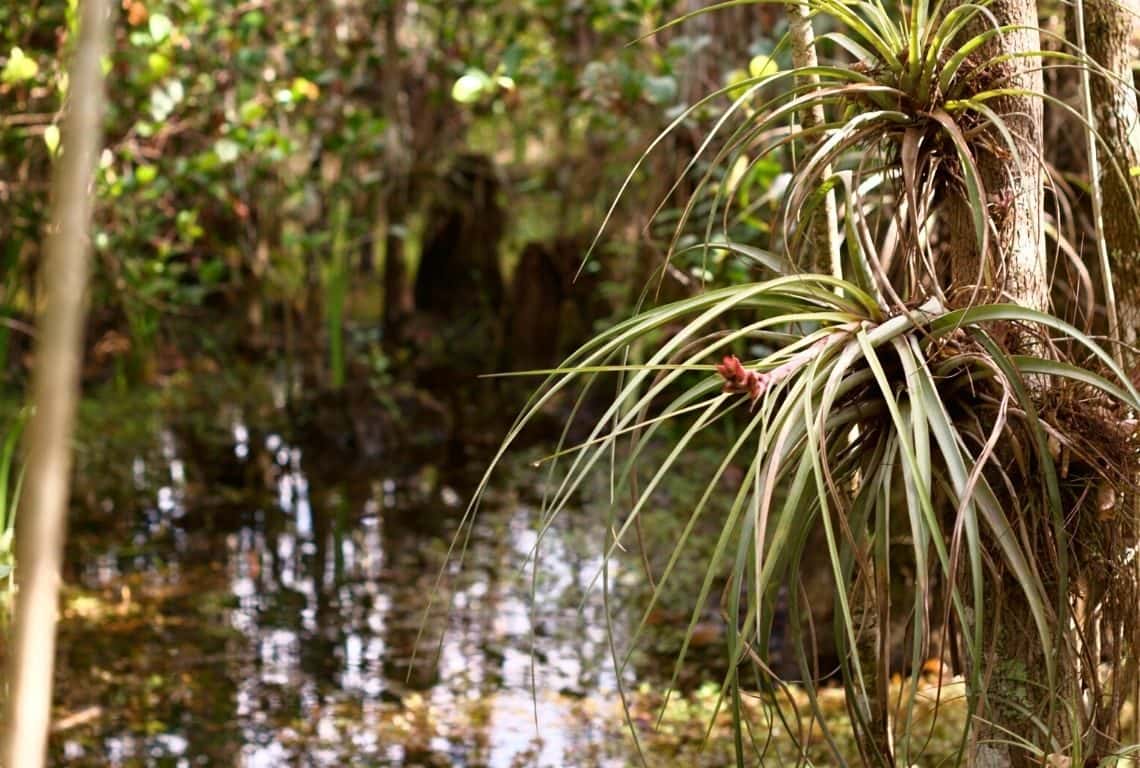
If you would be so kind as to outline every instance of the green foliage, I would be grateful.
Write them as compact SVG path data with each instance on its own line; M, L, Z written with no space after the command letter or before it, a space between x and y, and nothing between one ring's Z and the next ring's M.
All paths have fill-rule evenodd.
M766 657L779 586L795 582L814 530L822 529L837 589L837 636L857 732L868 738L876 676L860 668L861 612L851 603L879 577L892 581L914 572L911 669L920 667L932 641L928 627L939 625L933 584L948 584L944 606L966 630L970 694L978 697L986 667L984 651L993 640L979 618L998 589L984 563L996 557L1013 576L1021 594L1004 599L1028 601L1047 665L1051 665L1060 620L1054 579L1066 580L1066 562L1046 562L1050 546L1014 534L1045 508L1056 526L1046 537L1063 553L1072 532L1063 519L1095 519L1088 488L1099 483L1128 484L1128 449L1103 462L1090 458L1083 485L1062 487L1045 434L1068 434L1070 418L1091 418L1096 409L1044 418L1041 407L1073 385L1088 389L1085 399L1107 409L1096 429L1108 432L1118 410L1139 408L1140 400L1128 378L1093 340L1056 318L1009 304L948 311L933 303L898 314L849 283L803 274L718 290L644 312L596 337L550 376L507 437L508 445L549 400L568 387L590 390L605 374L619 374L618 392L579 444L559 447L554 460L570 462L540 514L547 521L561 512L597 466L611 464L615 498L634 498L617 523L606 559L614 558L653 505L655 490L666 476L688 465L685 452L697 438L727 420L734 435L692 510L630 644L635 645L681 554L733 465L746 468L725 517L716 522L722 531L688 623L691 636L721 574L729 574L722 608L741 632L730 639L730 671L722 692L728 704L742 682L735 669ZM1075 343L1107 377L1056 360L1006 351L1008 323L1058 333L1049 344ZM623 365L628 350L648 340L654 350L643 365ZM739 348L758 351L748 363L714 365L722 355ZM884 626L893 617L886 597L871 595L870 602ZM1047 374L1052 383L1046 392L1031 396L1026 379ZM1026 452L1014 468L995 446L1011 444ZM909 555L892 554L891 540L899 536L911 546ZM802 645L799 660L805 679L812 679L812 662ZM777 685L760 662L753 672L766 688ZM807 610L794 588L789 592L793 617ZM666 452L649 452L648 447L664 439ZM677 660L677 674L686 655L687 640ZM646 468L645 456L664 455ZM909 729L909 716L895 727Z
M34 58L28 57L19 46L13 46L9 53L7 61L0 73L0 82L12 85L24 83L34 79L38 73L39 67Z
M698 46L676 35L665 49L625 45L674 9L671 0L592 0L569 7L540 0L454 4L351 3L336 5L291 2L269 8L195 0L125 1L108 62L111 94L97 184L96 266L92 302L97 332L128 331L136 375L145 375L155 347L189 318L196 329L220 307L247 317L273 317L323 300L322 263L333 241L333 201L345 199L349 209L343 239L352 255L389 227L417 241L418 213L437 191L435 178L458 153L484 150L518 182L507 191L521 206L513 249L525 238L570 235L591 224L612 173L633 160L641 137L653 136L665 113L683 104L681 68ZM3 250L13 279L0 300L18 318L34 313L34 272L46 209L46 181L59 145L58 119L68 91L60 63L73 39L74 7L56 5L0 9L0 94L6 101L0 173L8 184ZM382 32L389 14L399 12L394 51L386 51ZM399 196L405 220L386 221L385 200ZM401 107L393 108L386 93L394 86ZM665 180L678 165L664 162Z
M738 765L753 753L742 701L746 685L774 695L782 684L767 665L778 597L786 590L802 680L817 680L814 641L799 634L808 611L797 586L809 549L823 547L836 590L835 637L856 741L865 764L909 762L914 710L889 717L890 628L901 623L907 669L917 670L935 645L934 628L955 627L971 712L1004 728L1014 719L1029 728L1009 731L1036 753L1082 755L1081 739L1062 736L1078 717L1082 689L1102 685L1096 668L1081 676L1074 650L1082 645L1076 584L1105 578L1099 568L1126 569L1132 522L1119 534L1102 526L1095 499L1124 497L1139 470L1129 417L1140 409L1140 399L1129 377L1097 341L1053 315L1007 304L951 305L937 265L946 255L931 238L950 199L964 201L973 215L970 231L944 234L988 255L1003 212L986 187L983 163L998 157L1015 172L1043 162L1024 153L1012 127L994 106L1001 97L1053 98L1015 86L1009 61L1028 56L1095 70L1081 55L1035 51L987 54L987 44L1012 33L984 4L945 5L921 0L895 11L880 3L812 0L809 10L826 29L820 45L837 53L834 63L781 70L787 40L681 114L638 160L621 189L631 189L655 151L691 117L730 98L687 166L700 177L674 222L673 248L701 283L719 277L709 266L746 259L782 277L719 289L643 311L593 338L546 379L514 425L494 463L540 410L576 389L581 403L592 393L611 391L599 378L616 375L616 392L584 426L586 437L570 445L577 407L551 460L552 489L539 516L544 531L598 468L608 468L615 519L600 578L653 514L655 493L670 473L694 470L688 452L726 430L720 462L688 516L629 646L636 645L679 560L722 496L729 511L711 521L720 531L676 662L675 683L694 632L720 587L719 609L728 624L728 671L717 700L734 718ZM840 195L844 279L817 275L821 258L805 235L828 194ZM990 654L1016 632L1034 666L1017 700L990 679L1008 668ZM1029 624L1012 629L994 623L994 604L1026 604ZM772 226L763 225L754 189L780 190L764 200ZM1124 603L1136 592L1131 574L1111 587ZM990 265L973 299L998 285ZM633 648L615 649L619 677ZM732 0L678 19L750 3ZM787 176L774 158L798 156ZM839 760L843 752L824 728L823 736ZM1107 619L1127 628L1131 610ZM767 724L797 739L787 721ZM703 236L695 236L689 220L704 219ZM820 721L816 692L808 685L812 710ZM478 493L463 524L470 525L478 508ZM1071 448L1080 468L1059 459ZM813 125L808 115L822 109L823 121Z
M11 592L13 583L15 563L14 557L15 535L15 525L23 478L23 468L18 456L18 447L27 415L25 411L20 411L3 426L2 436L4 440L0 444L0 578L5 584L5 600Z
M772 251L784 250L798 267L815 271L824 266L802 237L827 194L838 194L844 214L842 226L844 273L874 294L885 289L893 300L909 301L942 289L931 268L937 259L930 236L938 208L948 197L961 197L969 207L977 251L987 252L1002 205L986 186L980 166L988 157L1013 166L1041 166L1051 179L1051 170L1041 157L1021 156L1013 127L995 111L999 100L1019 95L1042 101L1075 120L1103 146L1086 119L1055 95L1022 89L1007 81L1014 59L1039 55L1050 72L1084 67L1097 77L1111 77L1064 40L1044 32L1053 47L1016 56L988 53L987 46L1018 29L999 26L985 3L948 6L923 0L890 12L880 3L813 0L809 5L817 23L827 30L816 43L835 58L814 68L780 68L790 43L786 38L727 77L725 86L688 107L650 147L655 152L670 132L682 130L688 117L713 109L716 119L685 169L699 179L678 215L664 220L674 228L673 252L697 241L705 244L703 257L717 240L748 242L767 234ZM765 6L764 0L729 0L674 19L661 29L740 5ZM785 168L795 170L776 180L764 173L758 186L752 172L781 156L796 156ZM1065 219L1075 201L1068 199L1056 212L1059 231L1069 232ZM640 157L621 189L625 193L653 152ZM826 120L804 130L809 113L819 109ZM751 201L756 197L780 203L767 212ZM1108 173L1123 174L1124 170L1109 153ZM1051 184L1057 195L1065 195L1063 184ZM726 97L732 104L716 111Z

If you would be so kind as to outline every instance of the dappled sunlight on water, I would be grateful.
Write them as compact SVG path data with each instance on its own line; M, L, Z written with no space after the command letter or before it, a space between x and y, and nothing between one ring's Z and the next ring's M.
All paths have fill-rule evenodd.
M122 456L97 456L98 440L81 466L80 486L87 486L68 553L74 592L61 632L58 714L95 713L55 734L54 761L62 765L481 765L624 765L628 756L613 731L614 676L599 579L603 525L584 524L580 510L569 510L538 537L537 496L509 490L491 494L476 520L461 565L442 569L444 591L435 586L479 467L450 466L430 452L362 464L292 440L279 414L225 405L211 422L152 414L124 470L99 465ZM620 589L622 573L614 565L606 574L610 593ZM613 625L618 648L628 629ZM538 545L538 575L530 568ZM436 609L424 616L434 594Z
M242 384L238 395L195 394L198 400L102 401L88 406L80 433L57 667L52 764L71 767L318 766L603 767L647 765L718 766L735 763L732 715L723 700L725 625L714 604L701 605L677 691L668 691L693 608L692 597L707 577L702 560L721 532L715 520L695 540L629 653L649 595L644 568L660 569L673 546L695 489L704 488L699 461L669 477L653 500L661 512L645 524L646 557L630 542L615 543L606 506L611 490L604 476L551 521L541 505L552 479L523 452L492 483L469 529L460 527L494 440L455 448L429 427L413 430L428 437L364 459L346 450L339 434L283 406L277 388ZM825 730L845 755L857 755L842 689L824 688L817 711L794 685L775 698L744 690L740 704L760 765L794 764L802 749L814 765L834 765ZM958 746L964 709L960 680L947 687L922 679L914 765L939 766ZM603 570L606 547L616 554Z

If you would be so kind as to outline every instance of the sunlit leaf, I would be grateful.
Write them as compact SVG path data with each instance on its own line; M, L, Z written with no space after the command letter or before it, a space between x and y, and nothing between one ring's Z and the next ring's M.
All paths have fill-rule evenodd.
M748 71L738 68L728 72L725 77L725 85L728 87L727 94L731 99L736 100L745 94L749 88L746 82L750 77Z
M20 47L12 47L4 67L0 72L0 82L11 84L19 84L34 79L39 71L39 66L34 59L26 55Z
M758 55L751 59L749 66L749 73L751 77L756 78L767 77L776 74L779 70L779 65L772 57L765 55Z
M185 93L182 83L176 79L163 86L157 87L151 92L150 107L150 113L155 121L162 122L166 120L182 100Z
M298 77L293 80L291 87L292 93L295 99L299 100L303 99L314 100L318 98L320 94L320 89L315 83L305 78Z
M493 85L489 76L481 70L472 69L457 79L452 88L451 93L453 99L462 104L470 104L479 100Z
M48 150L52 155L56 154L59 148L61 136L59 127L55 124L50 124L44 128L43 136L43 140Z
M172 66L172 63L169 57L161 53L153 52L147 55L148 70L153 78L157 79L161 79L169 73Z
M215 142L213 149L219 160L224 164L230 163L237 159L241 151L240 145L234 140L227 138L222 138Z
M170 34L173 28L173 24L170 18L164 14L160 13L155 13L150 15L148 22L148 30L154 42L159 43L165 40Z
M238 110L239 117L244 124L249 125L257 123L264 117L267 111L265 104L255 98L242 103Z
M154 181L158 173L157 167L150 164L138 166L135 171L136 180L142 185L148 184Z

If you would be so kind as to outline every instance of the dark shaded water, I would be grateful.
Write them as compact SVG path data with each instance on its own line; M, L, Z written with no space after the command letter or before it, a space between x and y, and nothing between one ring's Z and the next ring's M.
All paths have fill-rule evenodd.
M423 622L424 611L490 444L472 449L459 462L427 423L416 441L391 444L369 460L339 449L335 436L321 435L319 418L290 416L280 384L264 380L175 396L156 394L130 401L112 396L87 404L79 448L76 500L67 557L69 590L60 635L53 764L73 766L624 765L631 756L623 740L600 589L583 601L584 590L599 571L602 526L591 523L589 510L569 510L544 539L538 579L523 567L536 541L537 473L521 460L493 487L470 540L462 569L449 569L445 582L454 600ZM636 575L615 569L608 576L617 592Z

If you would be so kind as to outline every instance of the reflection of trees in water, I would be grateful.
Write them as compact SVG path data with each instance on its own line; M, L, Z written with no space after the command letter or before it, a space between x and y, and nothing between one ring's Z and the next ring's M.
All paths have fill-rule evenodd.
M65 559L67 583L91 592L83 618L68 615L60 625L55 698L63 712L76 713L95 705L104 708L90 723L55 735L51 745L53 764L105 766L110 758L130 761L162 755L191 755L219 763L231 760L241 743L236 692L240 675L232 663L245 649L219 620L217 596L226 589L224 575L211 565L219 550L214 523L197 512L206 485L186 482L190 462L176 433L143 413L149 442L136 441L125 456L119 449L102 457L112 465L102 472L92 457L76 481L76 518ZM99 446L106 435L89 437L89 445ZM201 469L194 466L195 481Z
M441 564L440 545L446 543L456 522L446 521L439 509L428 506L395 506L396 495L387 493L389 503L380 508L381 576L389 590L391 608L384 624L384 646L383 677L396 690L426 691L440 683L437 651L443 638L446 605L439 602L445 596L437 596L432 615L424 622L424 611Z
M302 452L277 433L225 423L207 429L183 424L170 432L187 481L174 495L180 509L152 528L144 511L158 509L158 488L169 484L160 443L146 453L146 470L136 489L129 468L109 486L117 494L109 511L79 523L69 556L73 577L116 593L130 569L134 603L149 612L88 643L89 627L66 623L59 676L64 706L76 710L97 700L111 713L85 731L94 765L105 765L112 738L131 755L159 749L227 764L237 755L274 761L315 758L322 749L342 762L377 756L407 764L489 763L535 749L530 686L529 584L519 571L535 521L513 497L492 500L481 512L463 569L447 578L459 601L449 606L445 596L420 636L422 614L470 489L465 470L402 456L409 466L340 465L306 446ZM576 615L581 590L593 573L579 552L560 546L545 549L543 568L557 562L557 577L539 580L537 666L541 725L555 763L575 738L590 743L589 730L575 731L563 719L569 697L591 692L608 665L597 611ZM376 740L381 727L399 711L416 725L397 755ZM137 585L148 580L180 595L162 600ZM416 719L417 694L429 715ZM93 670L112 671L104 680Z
M229 559L240 604L235 617L254 647L254 657L238 698L249 703L240 714L246 721L246 742L271 740L291 723L307 721L317 736L342 728L341 749L353 750L354 737L377 727L367 719L377 705L395 706L412 691L430 692L443 687L433 653L442 640L445 621L432 621L421 638L419 632L422 611L459 512L440 502L439 490L416 481L357 482L342 476L330 482L301 473L299 463L283 469L280 480L286 488L274 510L252 516ZM405 760L434 762L428 733L404 746ZM452 692L456 699L474 690L485 696L496 688L467 688ZM342 717L347 704L362 720L347 725ZM461 741L487 741L467 729ZM265 726L250 722L258 712L268 714ZM421 644L414 668L410 665L418 637ZM465 668L478 669L481 660L472 656ZM489 628L495 608L482 621ZM497 675L485 674L489 687ZM445 707L448 711L458 703L450 700Z

